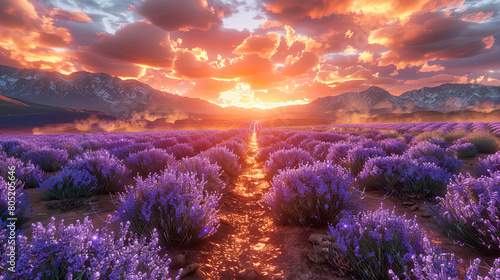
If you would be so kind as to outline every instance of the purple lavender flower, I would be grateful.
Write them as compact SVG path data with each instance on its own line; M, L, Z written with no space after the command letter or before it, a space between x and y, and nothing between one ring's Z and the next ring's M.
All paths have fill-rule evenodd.
M129 180L130 171L125 166L122 161L114 157L106 150L100 150L87 152L77 157L73 160L70 160L64 169L72 170L85 170L95 178L99 189L99 193L104 193L115 192L123 190L127 180Z
M68 153L64 150L58 149L54 149L45 147L43 148L39 148L30 150L24 153L22 157L24 162L30 162L40 167L43 171L50 172L54 172L60 170L67 162L69 157Z
M288 150L282 149L275 152L270 155L269 160L265 163L264 167L264 171L268 180L272 179L280 170L282 170L289 168L293 169L298 167L301 165L311 163L315 161L308 152L302 149L298 148L294 148Z
M375 211L362 212L357 215L344 215L337 224L329 226L329 234L333 237L334 241L328 252L333 252L337 248L343 253L347 255L355 275L361 279L392 279L389 275L388 270L391 269L395 275L403 276L405 266L409 265L413 262L412 258L413 256L424 252L423 242L424 234L417 224L416 219L408 220L403 217L395 215L394 211L383 210L382 207Z
M145 177L151 173L157 173L167 168L167 167L175 162L175 157L168 153L163 149L157 149L153 148L153 149L146 150L131 154L126 158L125 162L127 167L131 170L132 174L138 174L143 177Z
M218 203L221 195L214 193L204 193L204 186L207 181L199 181L193 173L187 174L171 168L166 170L159 174L154 174L144 179L140 177L136 178L136 186L128 186L125 192L120 194L120 209L116 212L115 221L130 221L132 231L149 236L157 229L159 233L160 245L175 248L179 248L191 246L201 239L215 233L219 225L218 210Z
M420 163L405 156L391 156L389 157L376 157L368 160L365 164L357 179L360 186L368 190L373 189L377 189L382 190L387 193L390 193L402 198L414 197L439 196L443 195L446 189L446 185L451 175L441 168L432 163Z
M490 175L491 173L495 173L496 171L500 171L500 152L496 152L498 153L493 154L481 159L479 159L478 171L480 175Z
M29 239L22 234L17 236L17 255L16 272L9 276L18 279L146 279L150 280L157 279L165 279L169 273L169 260L167 255L159 257L160 248L158 244L158 234L154 231L150 238L138 237L129 231L130 223L120 224L120 231L116 234L106 228L99 230L94 229L91 221L87 216L82 224L79 220L73 225L65 226L62 221L57 228L55 224L55 218L45 227L40 223L32 224L32 235ZM1 258L0 266L8 267L7 258Z
M267 203L270 205L275 221L281 224L290 224L296 226L325 226L335 220L342 210L358 211L359 207L356 202L359 197L356 193L351 191L350 186L355 180L344 168L326 163L318 162L312 165L305 165L295 169L288 169L283 171L274 177L271 183L272 188L266 198Z
M445 198L438 198L440 202L432 211L433 220L445 234L455 241L477 249L488 252L500 252L500 172L496 172L489 177L473 178L470 174L464 175L461 174L454 177L448 185Z

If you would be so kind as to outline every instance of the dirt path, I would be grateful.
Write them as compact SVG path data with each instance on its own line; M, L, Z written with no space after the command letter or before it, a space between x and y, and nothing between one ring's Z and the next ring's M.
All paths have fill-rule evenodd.
M207 279L277 279L283 274L282 268L277 266L275 260L277 256L281 254L282 249L278 242L271 240L272 235L277 229L265 208L264 194L270 185L264 180L264 175L262 171L262 164L258 164L255 160L255 155L258 150L256 133L251 136L244 166L242 172L238 177L235 184L227 186L227 193L223 196L221 210L222 224L217 234L201 248L198 257L198 262L200 266L200 270Z

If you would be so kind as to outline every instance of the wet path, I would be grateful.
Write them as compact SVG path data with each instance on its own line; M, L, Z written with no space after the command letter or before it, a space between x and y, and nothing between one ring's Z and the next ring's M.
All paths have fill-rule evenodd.
M222 224L221 228L224 232L220 237L209 241L201 250L199 258L200 269L208 279L279 279L283 273L281 268L275 265L275 260L281 253L281 245L272 244L269 239L276 227L268 213L266 213L264 194L269 187L269 183L264 180L264 175L262 171L262 164L258 164L255 160L255 155L258 151L256 133L252 133L247 152L246 164L237 179L236 184L227 186L227 194L223 195L221 212Z

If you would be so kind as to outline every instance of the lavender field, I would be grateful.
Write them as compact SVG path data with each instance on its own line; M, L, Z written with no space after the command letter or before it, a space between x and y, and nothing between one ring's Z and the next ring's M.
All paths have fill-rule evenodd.
M252 123L251 130L211 130L12 136L0 136L0 234L1 240L0 279L438 279L500 279L500 122L476 122L442 123L360 124L273 128L263 129L259 123Z

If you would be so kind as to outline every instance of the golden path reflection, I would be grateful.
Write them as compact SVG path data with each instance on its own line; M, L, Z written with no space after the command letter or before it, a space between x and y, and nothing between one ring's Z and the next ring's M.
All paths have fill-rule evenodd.
M230 279L247 278L251 274L257 274L259 279L280 279L284 272L278 267L273 265L274 261L281 253L281 247L270 242L271 233L277 229L273 221L266 211L264 195L270 184L264 180L262 165L256 162L255 155L258 151L257 137L256 133L252 133L247 152L246 164L235 185L228 187L227 195L223 198L223 206L221 210L221 217L231 225L230 230L224 237L207 242L206 246L201 250L199 259L200 269L208 279Z

